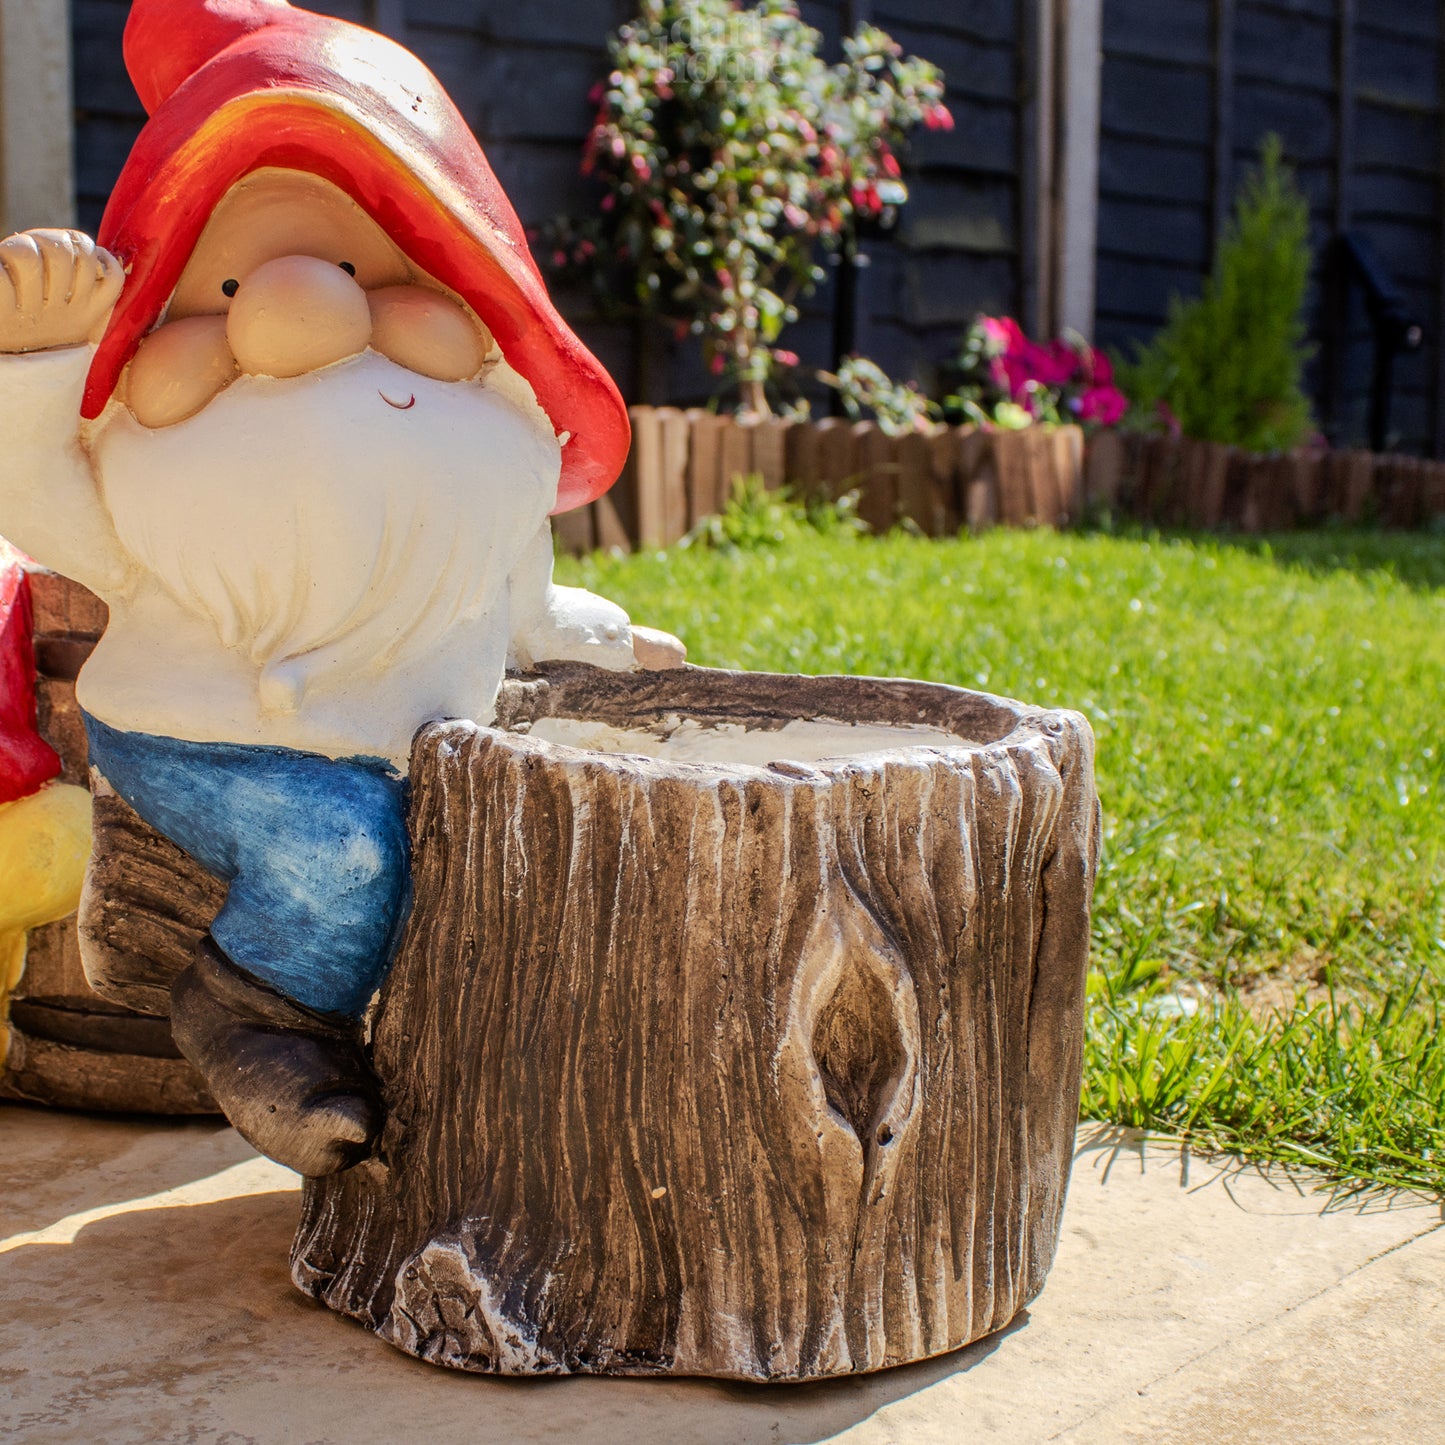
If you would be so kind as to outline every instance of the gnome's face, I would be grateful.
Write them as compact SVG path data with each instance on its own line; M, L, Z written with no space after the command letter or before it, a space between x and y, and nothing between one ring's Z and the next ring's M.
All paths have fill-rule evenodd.
M499 356L490 331L464 302L417 268L356 203L324 179L294 171L270 169L255 173L231 189L217 207L179 281L162 324L146 338L126 372L119 394L138 422L150 429L169 427L196 415L240 376L294 379L338 364L372 349L407 371L438 381L462 383L479 380Z
M92 449L113 526L132 558L191 616L207 620L225 650L246 656L260 672L260 697L267 714L294 713L321 676L347 677L350 688L424 657L460 618L505 634L505 580L555 504L563 449L548 417L471 308L417 267L357 203L323 179L294 170L256 171L225 193L184 267L160 325L143 340L94 436Z

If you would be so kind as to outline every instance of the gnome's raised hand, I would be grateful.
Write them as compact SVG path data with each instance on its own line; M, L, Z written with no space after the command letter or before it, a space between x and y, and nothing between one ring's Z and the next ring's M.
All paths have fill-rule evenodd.
M99 337L119 297L126 278L119 262L87 236L75 230L41 229L15 234L0 242L0 352L9 354L48 350L84 344Z

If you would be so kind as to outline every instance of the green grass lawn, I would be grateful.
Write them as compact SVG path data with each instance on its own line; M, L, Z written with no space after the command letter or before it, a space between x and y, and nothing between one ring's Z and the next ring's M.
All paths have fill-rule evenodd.
M560 577L617 599L638 620L681 634L697 663L761 670L868 673L936 680L1083 711L1096 729L1106 848L1096 899L1086 1115L1189 1134L1202 1144L1313 1163L1341 1178L1445 1189L1445 592L1445 538L1329 533L1251 543L997 531L979 539L856 538L792 529L784 544L730 552L701 548L562 563Z

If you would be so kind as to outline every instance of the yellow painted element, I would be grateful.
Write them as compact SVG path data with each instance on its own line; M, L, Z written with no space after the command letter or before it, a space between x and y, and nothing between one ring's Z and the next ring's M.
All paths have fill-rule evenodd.
M4 1070L8 1057L10 1041L9 1030L4 1021L8 1014L9 997L18 983L23 973L26 955L26 933L17 930L9 932L0 932L0 1074Z
M26 798L0 806L0 1022L8 1015L9 998L23 972L27 931L64 918L77 909L92 844L92 798L86 789L57 782ZM9 1030L0 1026L0 1065L2 1069L9 1047Z

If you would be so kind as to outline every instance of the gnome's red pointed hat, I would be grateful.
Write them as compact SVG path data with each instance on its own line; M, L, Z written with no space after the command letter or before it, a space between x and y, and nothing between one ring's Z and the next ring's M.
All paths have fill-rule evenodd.
M363 28L295 8L284 0L134 0L125 36L126 66L151 117L135 144L103 219L98 240L127 266L130 278L94 360L84 402L85 417L96 418L111 399L121 372L166 305L213 210L233 185L259 168L280 167L322 176L352 197L421 268L461 295L491 329L510 364L528 380L559 436L566 436L557 511L579 506L605 492L622 468L630 438L626 409L609 376L556 313L528 249L520 223L475 138L433 75L402 47Z

